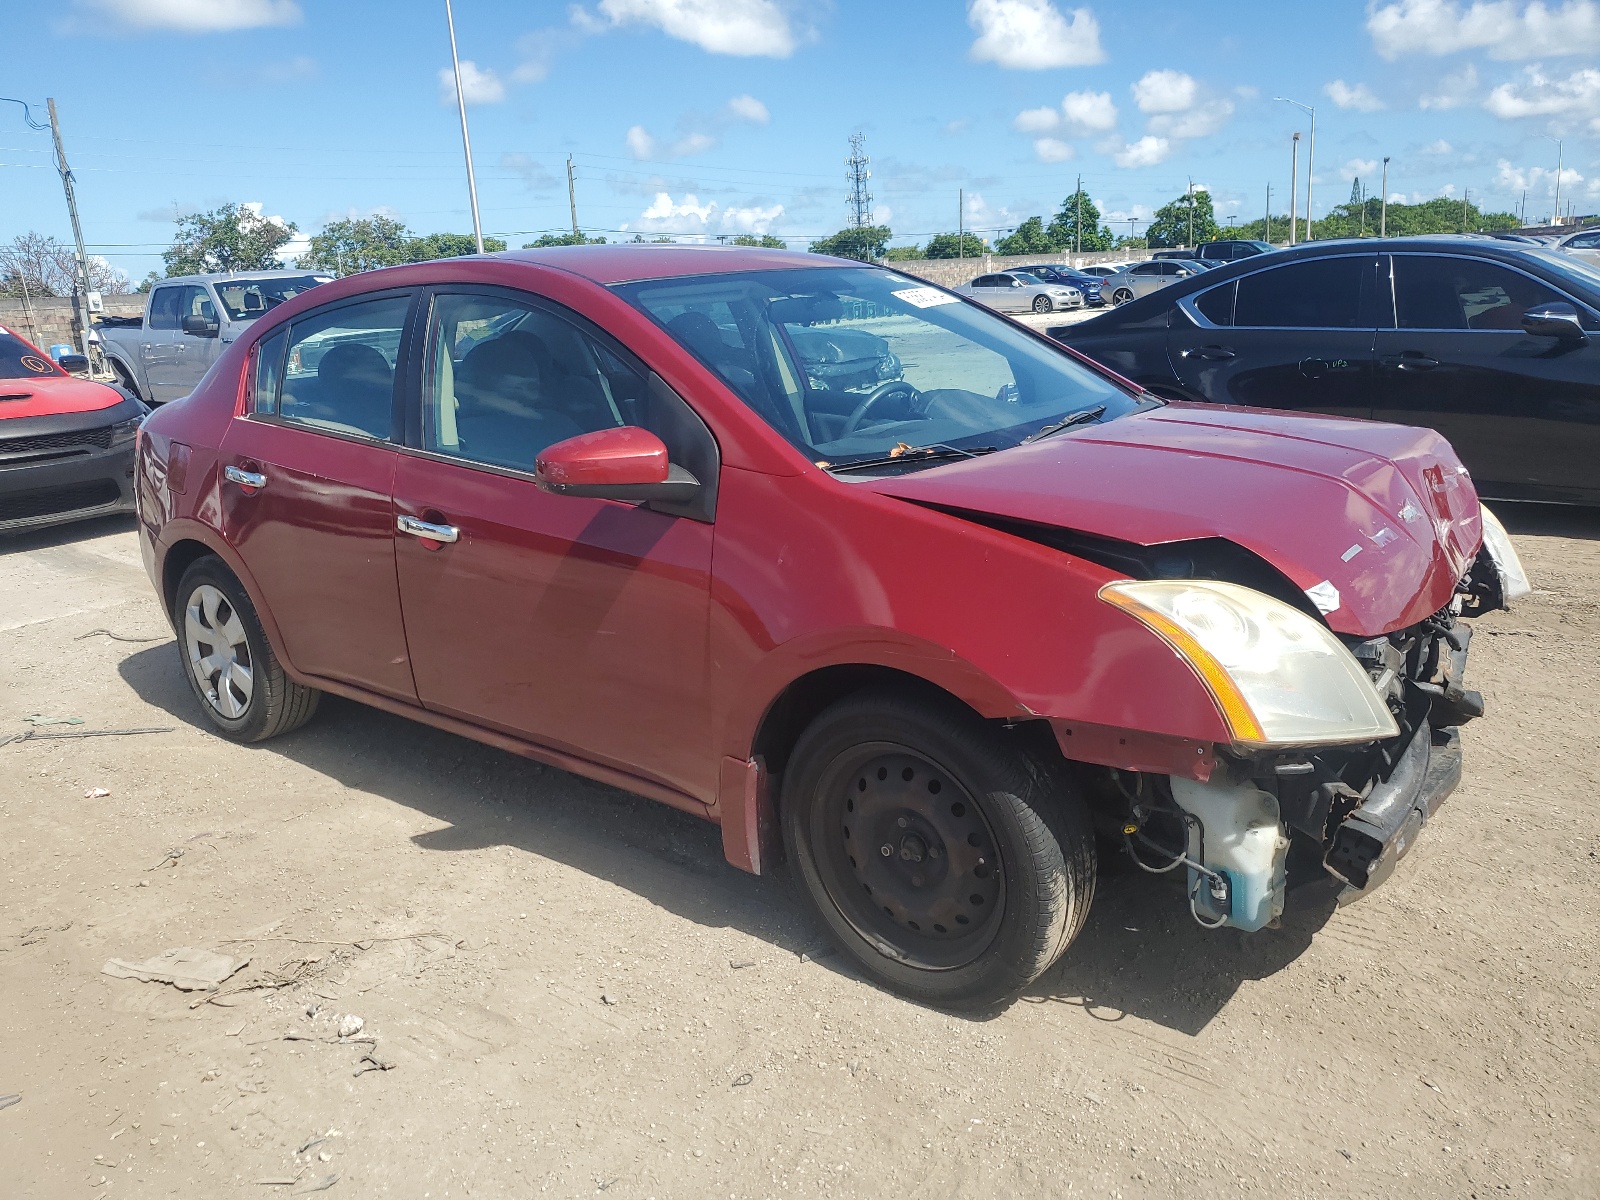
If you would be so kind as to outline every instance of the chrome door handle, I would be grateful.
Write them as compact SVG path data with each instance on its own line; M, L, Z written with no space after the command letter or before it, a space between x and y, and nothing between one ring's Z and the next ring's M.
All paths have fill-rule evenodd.
M224 469L224 475L227 480L243 487L255 489L264 489L267 485L266 475L260 473L247 471L232 465L227 465Z
M397 531L426 540L444 543L456 543L459 537L459 529L455 526L431 523L409 515L398 515L396 521Z

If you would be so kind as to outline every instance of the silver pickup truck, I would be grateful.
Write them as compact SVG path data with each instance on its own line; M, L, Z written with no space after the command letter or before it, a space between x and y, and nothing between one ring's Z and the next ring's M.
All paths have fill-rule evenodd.
M97 327L103 351L120 384L150 405L159 405L189 394L223 350L258 317L292 296L332 279L332 275L289 270L183 276L164 279L152 287L143 316L136 318L105 318Z

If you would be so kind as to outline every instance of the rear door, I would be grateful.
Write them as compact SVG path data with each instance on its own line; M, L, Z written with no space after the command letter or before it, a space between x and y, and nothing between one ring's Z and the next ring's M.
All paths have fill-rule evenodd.
M139 346L140 359L152 404L162 404L186 395L191 388L183 386L179 357L182 350L181 307L185 286L181 285L156 286L151 296Z
M249 412L229 425L221 455L226 477L220 486L224 530L256 581L279 628L289 662L303 672L408 700L416 699L401 616L395 564L395 520L391 494L397 458L396 382L404 333L415 294L409 289L366 295L306 313L259 344Z
M547 494L532 479L536 458L546 446L583 432L640 424L660 434L673 459L715 488L716 443L691 410L621 346L571 312L523 291L447 286L434 293L422 351L420 402L394 484L396 517L408 527L397 548L399 585L419 696L427 707L704 796L712 791L706 655L712 534L709 511L687 516L617 501Z
M1391 257L1397 326L1378 335L1378 385L1374 416L1384 420L1429 426L1445 434L1479 486L1500 496L1584 500L1600 499L1600 323L1587 305L1526 272L1500 262L1462 255L1396 254ZM1582 343L1523 332L1520 319L1528 308L1552 302L1572 303L1590 332Z
M1180 299L1168 331L1168 356L1175 375L1188 391L1214 402L1350 416L1369 416L1375 336L1380 319L1387 321L1387 310L1378 300L1378 255L1358 254L1319 258L1263 269Z

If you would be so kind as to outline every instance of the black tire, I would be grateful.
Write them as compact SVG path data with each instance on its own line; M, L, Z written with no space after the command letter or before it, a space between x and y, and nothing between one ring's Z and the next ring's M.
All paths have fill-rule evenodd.
M282 735L304 724L315 713L322 692L296 683L285 674L264 631L247 592L220 558L208 555L192 563L183 574L176 589L172 615L182 672L209 720L220 734L238 742L255 742ZM243 640L230 651L251 676L248 694L220 674L202 665L212 656L204 656L199 663L191 653L189 624L192 606L203 629L221 623L231 626L235 617ZM208 617L204 610L204 598L212 595L215 612ZM210 694L199 678L202 671L207 672Z
M1041 295L1035 298L1032 304L1032 311L1036 313L1047 313L1052 311L1053 307L1052 301L1049 297Z
M112 369L120 386L131 395L142 402L146 402L127 368L119 362L112 360Z
M1113 306L1120 306L1132 301L1135 297L1131 289L1124 287L1115 290L1111 298Z
M876 981L911 1000L951 1009L983 1008L1010 999L1055 963L1084 924L1095 886L1096 858L1091 825L1065 770L1027 752L1019 735L994 728L957 704L875 690L845 699L822 713L800 738L782 782L781 819L785 847L802 903L821 920L841 949Z

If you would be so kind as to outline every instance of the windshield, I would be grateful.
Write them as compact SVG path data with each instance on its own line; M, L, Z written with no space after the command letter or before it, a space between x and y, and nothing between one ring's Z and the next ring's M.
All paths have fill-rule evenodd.
M0 379L35 379L46 376L56 377L62 373L51 361L4 328L0 326Z
M658 322L766 421L812 460L831 467L896 455L886 470L914 469L921 464L904 451L934 446L960 454L1007 448L1069 415L1105 406L1098 419L1107 420L1140 409L1143 403L1071 358L983 307L890 271L863 267L756 271L619 285L614 289Z
M322 283L330 281L331 275L285 277L256 279L243 278L214 281L214 287L231 321L241 321L254 319L279 304Z

